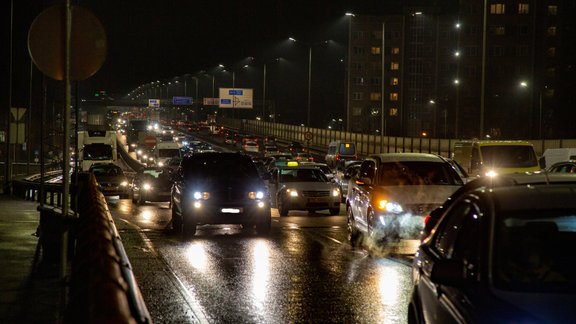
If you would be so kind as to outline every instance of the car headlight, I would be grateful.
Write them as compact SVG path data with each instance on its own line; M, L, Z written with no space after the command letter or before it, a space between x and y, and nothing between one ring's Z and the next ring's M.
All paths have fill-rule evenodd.
M381 199L383 200L379 200L377 205L380 210L384 210L391 213L399 213L403 212L403 209L401 205L395 202L387 201L389 200Z
M253 200L256 199L263 199L264 197L264 192L260 191L256 192L249 192L249 198Z
M152 186L150 184L146 183L144 185L143 183L143 188L144 190L148 190L152 189Z
M332 196L335 197L339 197L340 195L340 191L337 187L336 189L333 189L332 192Z
M485 176L490 177L495 177L499 174L493 170L490 170L486 172L485 175Z
M194 199L199 200L205 200L209 199L210 195L209 192L202 192L196 191L198 192L194 192L193 195Z
M127 186L128 186L128 182L127 181L123 181L123 183L122 181L120 185L124 187Z
M296 190L292 189L287 189L287 194L288 192L289 196L294 197L298 197L298 192Z
M164 165L164 163L163 162L159 162L158 165L159 167L163 167Z

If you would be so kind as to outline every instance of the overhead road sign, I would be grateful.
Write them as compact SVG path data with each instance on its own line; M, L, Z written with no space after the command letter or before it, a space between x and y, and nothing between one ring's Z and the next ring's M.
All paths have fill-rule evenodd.
M229 108L252 109L253 107L253 89L237 88L219 88L219 108Z
M184 97L174 96L172 99L173 106L174 105L193 105L193 98L191 97Z
M203 105L206 106L218 106L219 104L219 98L203 98Z
M148 107L151 108L159 108L160 106L160 99L149 99L148 102Z

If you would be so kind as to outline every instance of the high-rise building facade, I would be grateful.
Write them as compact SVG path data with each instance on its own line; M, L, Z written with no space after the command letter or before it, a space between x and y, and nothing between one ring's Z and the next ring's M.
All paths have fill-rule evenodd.
M357 15L350 19L350 31L348 63L348 98L349 130L394 136L425 136L455 138L487 137L504 139L523 138L575 138L576 129L569 124L576 116L576 71L576 2L567 0L517 1L490 1L463 0L451 7L435 7L405 8L403 14L376 16Z

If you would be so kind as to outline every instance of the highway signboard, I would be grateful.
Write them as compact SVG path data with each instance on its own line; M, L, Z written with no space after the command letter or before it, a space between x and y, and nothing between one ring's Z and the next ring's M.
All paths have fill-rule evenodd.
M186 97L174 96L172 99L173 106L174 105L193 105L193 98L191 97Z
M252 109L253 107L253 89L239 88L219 88L219 108L229 108Z
M159 108L160 106L160 99L148 99L148 107L151 108Z

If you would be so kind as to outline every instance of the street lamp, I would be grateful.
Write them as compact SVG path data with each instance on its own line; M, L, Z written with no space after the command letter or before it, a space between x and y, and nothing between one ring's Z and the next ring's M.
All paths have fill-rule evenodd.
M307 125L309 128L310 124L311 102L311 76L312 56L312 45L308 44L309 49L308 62L308 88L307 109ZM297 40L291 37L288 39L295 43Z

